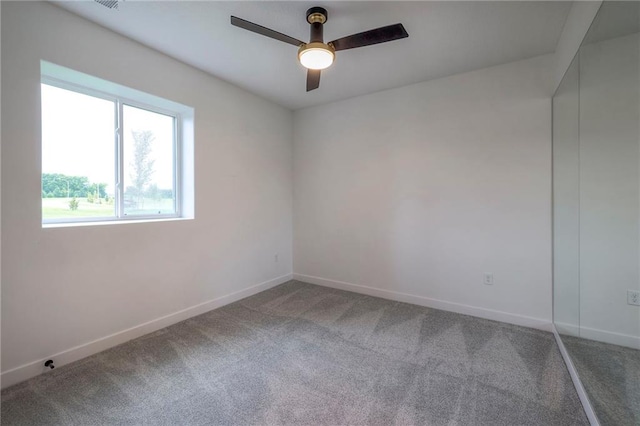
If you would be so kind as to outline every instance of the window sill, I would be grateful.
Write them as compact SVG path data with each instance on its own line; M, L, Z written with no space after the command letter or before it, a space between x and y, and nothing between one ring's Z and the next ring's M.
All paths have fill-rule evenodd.
M116 225L131 224L150 223L165 222L184 221L193 220L193 217L171 217L169 218L165 218L151 219L149 218L139 219L111 220L76 222L64 222L42 223L42 229L57 228L84 227L89 226Z

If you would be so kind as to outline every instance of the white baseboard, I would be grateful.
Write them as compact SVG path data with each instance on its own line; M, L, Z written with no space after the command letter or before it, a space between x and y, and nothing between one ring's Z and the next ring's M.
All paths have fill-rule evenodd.
M586 327L580 327L580 337L591 340L593 340L616 345L628 347L635 349L640 349L640 337L631 335L602 330Z
M435 299L393 291L376 288L350 283L296 273L293 273L293 279L314 284L368 295L382 298L397 301L463 314L486 319L498 321L551 332L552 330L552 325L550 320L531 317L462 304Z
M559 322L555 323L556 330L560 335L568 334L568 335L587 339L635 349L640 349L640 337L632 335L625 334L604 330L587 327L581 327L576 325Z
M286 282L292 279L292 274L287 274L221 297L207 301L202 303L107 336L66 350L3 372L0 378L2 389L41 374L50 370L43 367L44 361L48 359L53 359L56 367L62 366L89 356L174 324L252 295Z
M580 337L580 329L578 325L572 324L556 321L553 323L557 333L563 335L567 335L576 337Z
M599 422L580 379L578 374L558 333L556 327L552 324L552 330L557 344L572 379L573 383L584 409L591 426L600 426Z

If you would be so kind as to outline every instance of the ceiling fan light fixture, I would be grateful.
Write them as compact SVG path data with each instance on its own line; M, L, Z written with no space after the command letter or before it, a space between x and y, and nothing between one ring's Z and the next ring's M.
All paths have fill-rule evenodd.
M320 42L312 42L307 44L303 44L299 49L298 56L300 62L306 69L321 70L327 68L333 64L335 57L335 50L331 45Z

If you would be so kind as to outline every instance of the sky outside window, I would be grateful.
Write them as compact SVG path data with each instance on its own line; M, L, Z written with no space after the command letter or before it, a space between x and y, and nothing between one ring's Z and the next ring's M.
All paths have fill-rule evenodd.
M86 176L91 183L107 183L107 193L113 196L115 181L115 106L114 102L44 84L42 86L42 173L57 173L73 176Z

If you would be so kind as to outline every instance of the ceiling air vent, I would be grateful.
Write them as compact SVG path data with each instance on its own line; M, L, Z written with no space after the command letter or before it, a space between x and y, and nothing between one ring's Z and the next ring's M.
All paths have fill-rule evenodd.
M119 0L93 0L96 2L110 9L118 9L119 4Z

